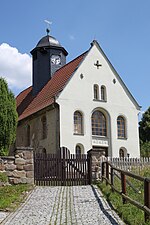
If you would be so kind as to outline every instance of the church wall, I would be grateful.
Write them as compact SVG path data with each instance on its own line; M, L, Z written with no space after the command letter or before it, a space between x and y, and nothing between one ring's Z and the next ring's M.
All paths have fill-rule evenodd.
M61 93L56 102L60 105L60 131L61 135L60 140L60 145L67 147L73 154L75 151L75 147L78 143L84 146L85 153L92 148L91 120L92 113L95 109L102 110L106 114L108 123L107 125L108 135L108 156L119 157L119 149L122 148L126 149L126 153L130 153L130 157L140 157L139 148L138 125L138 116L139 110L133 99L129 94L120 80L114 73L114 72L96 46L93 46L92 48L78 69L72 77L69 82ZM82 112L84 119L84 135L74 135L74 128L73 115L76 110ZM127 122L126 126L127 130L127 138L122 140L117 138L117 117L120 115L124 116ZM106 87L107 97L107 101L93 100L94 96L93 92L93 88L94 84L98 84L100 88L102 84ZM99 146L106 147L106 138L100 142ZM98 68L94 65L98 59L102 66ZM81 78L81 74L83 75Z
M46 149L46 152L49 153L55 153L56 151L59 147L59 120L58 107L51 109L53 110L46 111L39 115L37 114L33 117L25 120L21 122L18 126L17 131L17 135L16 146L20 146L18 147L25 146L29 146L33 147L35 151L40 152L42 152L43 149ZM42 119L43 116L46 116L47 126L47 138L43 138L43 134ZM29 144L28 135L28 126L30 126L30 142Z

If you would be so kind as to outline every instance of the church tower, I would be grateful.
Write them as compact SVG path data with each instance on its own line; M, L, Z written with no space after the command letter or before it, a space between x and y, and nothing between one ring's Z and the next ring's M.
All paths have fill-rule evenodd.
M33 95L37 95L38 93L52 77L55 72L60 68L66 64L66 57L68 54L68 53L60 44L55 38L51 36L47 33L47 35L42 38L41 39L33 50L31 51L33 64L33 73L32 77L33 87Z

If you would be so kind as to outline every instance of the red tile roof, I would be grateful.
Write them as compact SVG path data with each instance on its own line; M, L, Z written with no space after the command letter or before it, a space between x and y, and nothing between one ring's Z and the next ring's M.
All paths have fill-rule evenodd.
M17 110L19 118L18 119L19 121L37 112L54 103L54 99L57 94L62 91L68 80L69 80L73 73L78 67L81 62L85 56L87 52L86 52L81 55L58 70L57 70L53 76L36 96L32 96L32 86L26 89L19 94L16 98L17 106Z

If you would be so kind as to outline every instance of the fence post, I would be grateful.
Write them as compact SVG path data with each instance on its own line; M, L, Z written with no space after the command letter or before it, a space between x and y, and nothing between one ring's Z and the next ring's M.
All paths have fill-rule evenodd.
M114 176L113 167L111 167L111 183L112 187L114 184ZM112 191L114 191L113 187L112 189Z
M107 180L110 180L109 179L109 165L107 161L106 164L106 176ZM108 181L107 182L106 180L106 185L108 185Z
M144 184L144 205L150 209L150 183L148 179L146 178L145 177ZM145 222L149 220L150 220L150 215L149 215L145 213Z
M88 171L88 184L90 185L92 182L92 156L91 151L88 151L87 157Z
M104 177L103 179L105 172L105 162L102 162L102 166L101 171L102 183L104 181Z
M125 194L126 194L126 178L125 173L124 175L121 171L121 179L122 193ZM127 203L126 202L126 200L123 196L122 198L123 204Z

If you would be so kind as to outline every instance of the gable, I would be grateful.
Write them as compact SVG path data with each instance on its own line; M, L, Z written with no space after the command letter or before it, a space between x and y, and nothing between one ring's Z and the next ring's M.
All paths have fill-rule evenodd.
M108 102L112 101L112 104L117 104L115 105L124 104L132 107L134 106L139 111L140 107L116 71L96 41L93 41L90 49L80 64L78 68L71 77L71 78L68 83L64 89L60 94L58 101L61 99L70 99L76 101L77 99L80 101L89 101L89 99L93 100L93 85L97 83L100 87L102 85L106 86L108 94ZM102 65L97 68L96 63L97 63L97 59L99 64L101 64Z
M112 71L114 75L117 79L127 95L138 110L142 109L141 108L141 107L135 99L125 84L115 69L105 54L101 48L97 41L93 41L93 43L92 44L96 46L99 50L102 55L106 61L108 65Z

